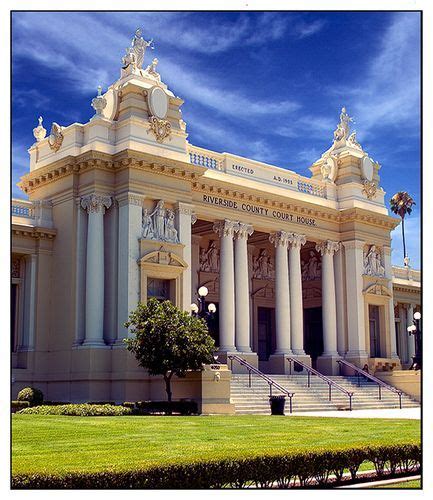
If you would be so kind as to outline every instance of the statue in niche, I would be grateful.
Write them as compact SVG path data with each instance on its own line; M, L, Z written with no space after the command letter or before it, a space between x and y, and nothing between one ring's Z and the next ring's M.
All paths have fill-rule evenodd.
M164 207L164 200L159 200L154 211L152 212L151 217L154 217L154 225L155 239L164 240L165 238L165 215L166 211Z
M372 245L366 254L364 260L364 273L367 275L382 277L384 277L385 273L385 269L382 265L380 252L377 250L375 245Z
M163 241L174 243L179 243L178 233L175 227L175 215L173 211L164 209L164 200L159 200L153 212L149 214L149 210L146 208L143 209L142 220L142 238Z
M210 240L208 248L206 251L204 248L200 249L200 271L209 272L218 272L219 268L219 251L216 245L215 240Z
M309 257L307 261L301 261L301 267L302 279L305 281L312 281L320 279L321 275L320 261L319 260L316 253L312 249L309 254Z
M152 219L147 208L143 208L142 223L142 227L143 229L142 234L142 238L147 239L153 239L154 235L153 228L153 224Z
M253 257L253 278L260 279L272 279L273 275L273 266L271 260L271 258L268 253L267 249L261 249L259 254L257 257Z
M174 242L178 242L178 236L177 231L174 226L175 216L174 212L172 210L168 210L167 213L167 217L165 227L165 240L168 241Z

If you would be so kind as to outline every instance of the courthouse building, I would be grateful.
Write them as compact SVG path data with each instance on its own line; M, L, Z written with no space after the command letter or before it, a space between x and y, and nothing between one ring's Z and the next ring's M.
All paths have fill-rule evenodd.
M122 401L151 397L149 379L121 341L130 334L124 326L130 311L150 297L168 299L188 312L200 286L208 287L207 303L214 302L217 312L209 327L218 345L219 362L224 362L228 353L237 353L267 374L287 374L289 355L327 374L336 374L340 357L373 372L408 368L414 351L413 337L407 336L407 328L420 304L420 273L408 267L391 266L391 232L400 222L388 214L379 175L380 167L356 140L346 109L342 108L335 132L330 129L330 147L310 167L311 177L234 154L209 151L189 143L186 123L182 119L183 100L174 94L161 79L155 58L147 67L142 63L147 44L138 31L122 62L121 78L90 102L96 114L87 122L63 126L53 123L47 136L41 117L34 130L35 142L30 148L29 171L18 184L29 200L12 200L12 358L14 394L26 384L40 387L48 399L77 401L100 400Z

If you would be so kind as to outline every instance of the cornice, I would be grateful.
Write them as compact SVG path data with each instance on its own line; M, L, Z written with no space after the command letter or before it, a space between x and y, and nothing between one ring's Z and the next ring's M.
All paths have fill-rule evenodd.
M340 212L339 223L356 222L360 222L376 226L383 227L389 230L395 229L400 223L400 219L390 216L384 214L380 214L375 212L371 212L367 210L356 207L349 209Z
M69 156L51 164L37 169L29 173L22 177L18 185L25 193L30 193L34 191L39 187L47 184L63 177L74 174L78 174L90 169L99 169L107 171L119 171L128 168L133 168L153 172L167 176L176 177L185 180L193 181L205 173L206 168L189 163L130 150L125 150L120 153L113 155L95 151L89 151L76 157Z
M53 229L16 224L12 224L12 234L14 235L28 237L38 239L52 239L56 236L57 230Z

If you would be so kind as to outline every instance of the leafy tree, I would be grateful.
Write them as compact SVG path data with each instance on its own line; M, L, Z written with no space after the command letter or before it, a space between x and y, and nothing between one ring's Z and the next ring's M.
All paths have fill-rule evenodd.
M171 378L175 374L179 377L185 377L187 371L201 369L203 364L214 362L213 353L215 349L215 345L204 320L194 317L178 308L169 301L159 302L156 298L151 298L146 305L140 303L136 309L130 315L125 325L134 334L133 338L124 339L128 350L134 353L139 365L148 370L150 375L163 375L165 383L168 401L172 401Z
M404 221L406 215L411 215L412 207L415 203L412 197L406 192L400 191L393 196L390 201L390 207L392 212L400 216L402 220L402 234L403 242L404 262L406 266L407 261L406 246L405 242Z

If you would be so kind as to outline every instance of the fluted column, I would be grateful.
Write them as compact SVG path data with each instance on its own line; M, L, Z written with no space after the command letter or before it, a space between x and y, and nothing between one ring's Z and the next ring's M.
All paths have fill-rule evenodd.
M408 362L411 363L412 361L412 357L415 356L415 335L409 335L407 331L407 327L414 325L414 317L413 319L414 311L414 305L408 303L406 328L404 330L402 336L406 337L407 341Z
M106 209L111 206L112 200L110 196L92 194L81 198L81 206L87 210L88 216L87 241L86 266L86 298L85 339L83 345L96 347L105 345L103 337L104 299L104 222L103 217Z
M394 305L393 294L392 279L393 275L392 271L391 254L392 251L390 246L384 246L383 249L385 276L389 281L388 289L391 295L388 301L387 308L388 306L388 326L386 330L388 336L389 342L387 342L387 349L386 353L387 357L395 358L399 359L397 353L396 343L395 324Z
M275 246L275 310L276 332L276 347L275 354L292 354L291 349L290 301L289 290L288 255L288 246L290 233L283 231L279 231L270 235L269 239Z
M323 356L338 356L337 347L337 333L335 288L334 265L333 257L335 252L339 250L340 243L328 240L316 245L316 250L321 253L322 259L322 313L323 333L324 349Z
M220 238L220 265L219 288L219 319L220 341L219 350L224 352L235 351L235 303L233 239L234 234L238 228L238 222L232 221L226 219L223 221L214 222L213 229Z
M238 230L235 237L235 339L236 349L240 352L251 352L250 339L250 312L249 308L250 302L248 268L248 257L247 244L248 236L253 235L253 228L251 224L239 223Z
M291 331L291 349L294 355L305 355L304 347L303 316L302 283L302 279L300 257L300 247L306 243L306 235L292 233L289 237L289 277L290 299L290 309L291 315L290 319Z

